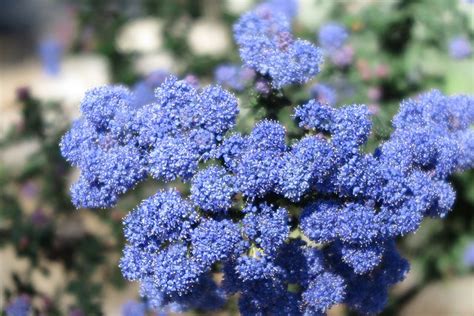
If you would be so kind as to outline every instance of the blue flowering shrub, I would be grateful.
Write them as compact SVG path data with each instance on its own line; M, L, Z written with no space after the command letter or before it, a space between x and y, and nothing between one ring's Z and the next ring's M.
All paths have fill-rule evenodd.
M141 203L124 218L124 234L127 241L119 264L124 278L140 282L140 293L156 309L168 308L175 311L218 309L233 295L237 293L241 315L324 315L334 304L344 304L361 314L379 313L385 307L389 288L406 277L410 265L399 253L395 244L396 238L415 232L426 217L444 218L454 205L455 193L449 181L450 175L474 167L474 98L462 95L446 96L436 90L403 101L392 122L393 131L388 139L371 150L366 146L372 132L371 110L360 103L337 108L321 99L312 99L295 106L292 115L299 133L288 133L286 127L272 116L257 122L250 133L241 133L236 128L240 102L234 94L217 85L200 88L187 81L169 75L146 102L138 102L135 93L122 86L101 87L88 91L81 104L82 117L75 121L61 141L62 155L82 172L72 189L72 201L78 207L105 208L114 206L122 195L148 178L169 184ZM229 66L220 69L216 75L221 83L240 90L248 85L245 81L266 82L268 90L258 92L264 100L284 93L283 87L304 84L318 74L325 52L340 48L348 35L338 25L332 25L320 33L321 50L309 41L294 38L288 18L292 16L278 1L271 1L243 15L234 26L234 33L244 67L254 72L240 81L231 80L233 75L242 76L240 70Z

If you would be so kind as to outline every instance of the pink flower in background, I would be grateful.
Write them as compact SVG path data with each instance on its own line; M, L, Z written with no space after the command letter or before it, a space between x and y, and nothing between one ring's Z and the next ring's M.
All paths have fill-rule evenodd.
M376 101L380 100L381 96L382 96L382 92L380 88L378 87L370 87L367 92L367 94L368 98L372 101Z
M376 66L375 72L377 77L380 78L384 78L388 77L389 73L390 73L390 69L388 65L386 64L380 64Z
M369 112L373 115L376 115L380 113L380 105L375 103L373 104L369 104L368 107Z
M331 60L336 66L341 67L345 67L351 64L353 60L354 54L354 50L352 46L351 45L347 45L336 51L331 52L330 57Z
M364 59L359 59L358 61L357 59L356 65L357 69L361 76L363 80L367 80L371 79L372 75L372 74L368 61Z

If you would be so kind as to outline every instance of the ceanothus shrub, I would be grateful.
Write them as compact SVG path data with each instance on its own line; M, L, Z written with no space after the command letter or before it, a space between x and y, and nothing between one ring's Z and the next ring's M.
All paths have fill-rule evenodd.
M170 75L155 91L151 102L136 107L136 96L125 87L113 86L91 89L81 103L82 117L75 122L61 141L62 155L81 170L81 176L72 188L72 200L77 207L105 208L114 206L120 197L146 178L167 183L178 179L191 187L187 195L172 187L161 190L138 205L124 219L124 231L127 242L119 265L124 276L141 284L140 292L154 308L171 308L178 311L196 308L203 310L220 308L232 294L239 293L239 310L244 315L323 315L333 304L345 304L361 314L378 313L385 307L389 287L404 278L409 268L408 262L397 253L395 239L418 229L424 217L445 217L452 207L456 195L447 178L454 173L474 166L474 98L467 96L445 96L438 91L432 91L402 102L399 113L393 119L394 130L390 138L369 154L362 150L370 136L372 127L370 113L365 105L351 105L338 108L313 100L294 108L294 118L305 136L290 140L282 123L268 119L258 122L248 136L234 130L239 110L236 96L217 85L199 89ZM244 65L277 89L289 84L304 84L318 73L322 58L320 50L309 42L294 38L287 17L292 15L275 9L282 6L266 5L244 15L234 26L235 36ZM217 282L216 273L224 277Z

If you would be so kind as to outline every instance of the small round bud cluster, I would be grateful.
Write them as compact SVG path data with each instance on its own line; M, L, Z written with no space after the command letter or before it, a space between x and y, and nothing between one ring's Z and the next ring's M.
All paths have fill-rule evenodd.
M264 5L242 16L234 26L234 36L239 48L240 55L244 65L254 70L261 75L270 77L274 88L279 89L286 85L300 83L305 83L319 73L322 60L322 55L320 50L315 46L307 41L299 39L295 39L291 33L290 23L284 13L280 10L271 10L272 6Z

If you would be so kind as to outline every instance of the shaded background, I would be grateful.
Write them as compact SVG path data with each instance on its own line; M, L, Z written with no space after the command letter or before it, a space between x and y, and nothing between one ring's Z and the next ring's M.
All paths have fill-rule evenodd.
M160 83L164 73L173 73L205 85L213 80L216 67L223 64L240 62L231 32L232 24L240 15L258 2L250 0L179 0L104 1L2 0L0 14L0 310L20 297L32 303L34 315L121 315L124 304L139 300L137 285L124 280L117 266L123 244L121 220L139 201L156 190L157 183L146 183L130 194L113 210L74 210L67 190L78 174L61 157L58 151L58 140L79 112L79 102L88 88L111 83L119 83L150 91ZM293 103L298 104L312 97L328 99L336 106L355 103L367 103L374 114L373 146L387 138L391 131L390 120L402 99L433 88L439 89L448 94L474 93L474 60L472 52L474 33L474 4L467 0L426 0L412 1L380 0L346 1L300 0L294 30L298 36L317 43L317 30L327 22L336 21L348 29L350 36L340 56L344 62L327 59L320 74L302 89L289 87L285 91ZM474 315L474 174L472 170L452 178L458 194L454 209L445 220L425 220L418 232L399 241L399 246L413 266L407 279L393 289L390 302L383 315ZM242 92L238 91L242 115L239 121L239 130L248 131L255 121L267 114L257 107L254 89L250 88ZM291 129L291 112L280 111L274 114ZM330 315L346 315L344 308L337 307L330 311ZM234 307L218 314L223 315L236 314Z

